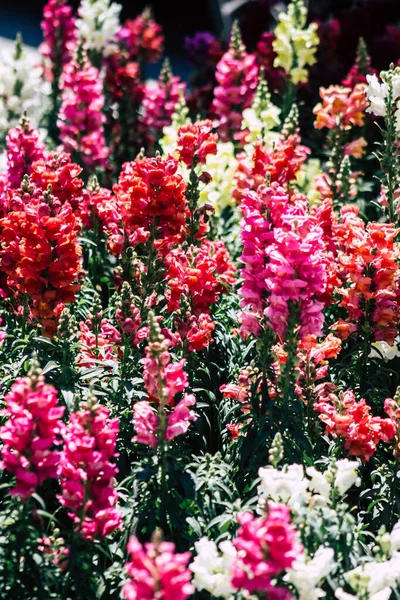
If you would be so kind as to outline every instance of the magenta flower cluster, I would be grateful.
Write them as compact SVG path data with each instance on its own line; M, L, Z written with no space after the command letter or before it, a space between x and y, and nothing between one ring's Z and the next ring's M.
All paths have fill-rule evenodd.
M126 600L172 600L185 600L194 592L194 588L190 582L191 578L191 573L187 566L191 556L189 552L179 554L175 552L175 545L170 542L146 543L143 547L136 537L131 537L127 547L131 559L124 565L131 579L123 586L123 595Z
M133 421L136 434L132 441L156 448L160 440L170 441L179 435L186 433L192 421L196 420L196 413L191 409L196 403L195 397L191 394L184 394L183 398L175 405L175 397L188 386L188 378L184 368L186 360L182 359L175 363L171 363L171 356L168 350L170 341L158 330L156 342L151 333L149 343L145 350L146 354L142 361L144 365L143 377L148 396L148 400L137 402L133 408L134 414Z
M104 127L105 117L102 111L104 104L103 86L98 69L91 65L87 58L83 56L82 60L74 60L67 64L63 71L62 90L62 103L57 124L60 131L60 138L66 152L80 154L84 163L87 168L104 167L109 153L104 136Z
M302 552L302 547L297 538L297 534L294 527L290 522L290 511L287 506L269 502L266 516L256 518L250 511L239 514L237 518L240 525L237 535L233 542L238 554L232 566L232 585L237 589L243 589L251 593L261 591L268 591L268 598L284 598L285 596L279 595L283 590L273 587L271 580L284 570L290 568L294 561Z
M111 461L117 456L116 449L116 441L119 428L117 418L110 419L108 409L101 405L88 402L87 406L75 413L71 413L68 424L63 428L62 434L64 445L58 473L61 479L61 488L62 492L59 498L60 503L69 510L69 515L75 522L78 530L84 538L91 540L96 536L103 538L121 527L121 514L116 505L118 495L114 488L114 478L117 472L117 468Z
M18 379L12 386L10 391L5 398L6 407L1 413L8 418L6 422L0 429L0 437L3 443L1 454L2 460L0 466L16 476L16 484L10 493L17 495L23 499L27 498L33 494L38 486L47 479L57 477L57 469L60 459L60 452L58 448L60 441L61 419L65 409L58 406L57 391L53 386L45 384L43 376L34 374L26 378Z
M40 51L42 55L50 60L53 67L61 68L68 63L71 59L76 46L77 36L75 25L75 19L72 15L73 10L66 0L49 0L43 10L43 19L41 25L44 40L40 47Z
M36 161L44 159L45 153L45 146L43 142L40 138L40 133L31 127L28 120L23 118L21 122L20 126L9 130L6 140L7 156L7 181L9 186L16 189L20 187L24 175L31 175L32 171L32 164Z
M239 32L233 32L230 47L217 64L215 77L218 84L214 90L214 97L211 110L218 122L218 132L220 140L224 142L231 140L232 132L240 132L243 110L250 107L253 100L258 81L258 68L255 55L247 53L241 41Z
M242 297L241 306L246 309L241 315L242 332L245 337L251 333L257 336L260 331L260 319L264 316L270 326L281 338L285 337L291 310L299 310L299 326L298 335L301 340L309 334L321 336L323 321L323 302L319 300L326 289L327 281L324 256L323 232L315 217L307 213L307 199L300 194L291 195L276 183L270 186L260 186L257 192L250 191L246 194L242 206L243 213L241 238L243 243L242 261L244 265L242 272L243 284L240 293Z

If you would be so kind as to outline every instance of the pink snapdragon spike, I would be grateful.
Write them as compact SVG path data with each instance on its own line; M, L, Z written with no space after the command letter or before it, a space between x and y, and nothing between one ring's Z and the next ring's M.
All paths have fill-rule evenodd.
M241 128L243 110L250 107L253 99L258 82L258 70L256 56L247 53L242 41L238 24L235 22L232 28L230 48L222 57L217 66L216 79L218 83L214 91L214 98L211 109L218 123L218 131L221 141L225 142L234 139L235 133L239 133Z
M290 511L287 506L269 502L266 515L258 518L248 511L238 515L237 519L240 525L237 535L233 542L237 552L237 556L232 566L232 584L236 589L245 590L251 593L259 591L269 591L268 597L279 598L283 590L273 587L271 580L283 571L289 568L302 552L302 547L297 538L296 530L290 522Z
M162 135L163 128L171 124L172 120L172 115L179 100L185 89L185 84L181 82L179 77L173 76L168 59L165 59L158 81L153 86L147 86L144 91L143 104L143 115L140 121L145 135L150 146L154 145Z
M104 127L105 117L102 111L104 104L103 85L98 69L92 65L82 49L78 49L77 57L64 67L61 89L62 93L62 103L57 124L60 131L60 137L65 151L71 153L78 153L81 157L83 162L88 169L92 169L96 167L105 167L109 151L106 145L104 134Z
M6 138L7 158L7 181L9 186L16 189L20 187L24 175L31 175L33 163L39 160L44 160L45 154L45 145L40 139L40 133L31 127L29 121L26 117L22 117L19 126L9 130Z
M8 417L6 422L0 429L0 435L3 445L1 452L1 468L6 469L16 477L16 484L10 493L24 499L32 495L40 484L48 479L57 477L57 468L60 458L60 453L57 448L61 442L59 434L62 424L61 419L65 409L58 406L57 391L53 386L46 384L37 365L34 361L27 377L19 379L13 384L10 391L5 398L6 407L2 412L3 416Z
M116 506L118 495L113 486L117 469L111 461L117 457L116 442L119 429L118 419L109 419L109 409L96 403L96 398L89 397L87 403L77 412L71 413L68 424L62 430L64 445L58 472L61 482L61 494L58 498L76 525L76 529L84 539L92 540L96 537L103 538L121 528L121 512Z
M191 554L187 552L179 554L175 553L175 544L161 541L160 536L157 532L153 535L152 542L142 545L136 537L130 537L127 548L131 559L126 563L125 567L130 579L124 584L122 592L125 600L173 600L185 600L195 591L191 581L191 572L187 567Z
M44 40L39 49L42 55L50 60L53 76L58 69L60 69L70 61L76 46L77 36L75 25L75 19L72 15L73 10L71 6L67 4L67 0L49 0L43 10L43 19L41 24Z
M183 397L176 405L176 395L182 392L188 385L188 377L184 370L185 358L172 364L169 349L171 341L164 336L157 322L151 312L150 316L149 343L145 350L146 356L142 360L144 367L143 378L148 395L148 399L135 404L133 408L134 413L133 422L136 434L132 441L156 448L160 442L171 442L174 438L187 432L191 422L197 418L196 413L190 408L196 404L195 396L185 393Z
M241 238L244 246L241 260L244 264L242 271L243 284L239 293L242 297L241 305L245 310L240 315L243 337L253 334L258 335L261 331L259 321L265 316L270 327L283 339L286 334L290 312L295 306L300 310L298 335L300 339L308 335L320 336L324 319L322 311L324 304L320 299L326 291L327 283L327 258L323 236L323 231L315 217L307 213L307 202L305 197L299 194L291 195L275 183L270 186L261 185L256 192L249 191L243 201L242 207Z

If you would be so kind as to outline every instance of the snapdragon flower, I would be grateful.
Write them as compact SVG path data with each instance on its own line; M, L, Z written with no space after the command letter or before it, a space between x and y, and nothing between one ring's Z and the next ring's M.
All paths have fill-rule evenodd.
M396 108L394 114L396 133L400 135L400 67L380 72L380 81L375 74L365 76L369 86L364 90L371 105L365 111L376 116L386 117L390 116L388 113L391 109Z
M261 482L257 489L260 503L265 503L265 499L268 498L276 502L282 502L292 507L297 507L304 504L308 494L307 493L308 480L304 477L304 470L302 465L296 464L286 465L282 470L269 467L259 469L259 474Z
M397 345L400 340L396 337L395 345L391 346L388 342L384 341L377 341L371 344L371 351L369 357L377 358L382 359L386 362L393 360L395 358L400 356L400 352Z
M218 547L215 542L204 537L194 544L197 554L193 561L189 566L194 575L192 582L197 590L205 590L210 593L213 597L224 598L231 598L234 590L231 584L231 568L236 556L236 550L231 541L227 540L220 543Z
M260 468L258 473L261 481L257 489L259 499L258 506L262 509L267 499L276 502L281 502L289 506L292 510L297 511L303 506L310 502L314 494L318 495L319 504L325 505L330 503L333 490L342 497L354 484L359 486L361 482L357 471L360 463L347 459L343 459L332 463L323 473L312 466L307 468L305 475L303 466L298 464L286 465L280 470L272 467Z
M79 17L76 21L76 25L79 35L83 39L85 47L89 52L104 53L105 57L111 54L116 50L115 38L120 26L119 21L119 17L122 6L109 0L82 0L78 11Z
M307 13L307 9L304 4L303 0L294 0L289 4L287 13L280 13L278 17L278 24L274 31L275 35L275 39L273 43L273 49L277 55L274 61L274 67L282 67L290 77L293 84L304 83L308 82L308 75L307 66L312 66L316 61L315 56L319 42L316 23L311 23L306 29Z
M19 36L15 44L15 50L13 55L4 55L0 64L0 133L4 134L12 127L18 126L20 118L25 114L29 118L32 128L37 129L40 125L49 105L49 96L50 88L49 83L42 81L42 67L38 63L36 57L26 53Z
M307 561L304 554L300 554L292 565L283 580L292 584L297 590L299 600L317 600L326 595L318 585L331 573L334 568L334 551L332 548L320 546L312 559Z

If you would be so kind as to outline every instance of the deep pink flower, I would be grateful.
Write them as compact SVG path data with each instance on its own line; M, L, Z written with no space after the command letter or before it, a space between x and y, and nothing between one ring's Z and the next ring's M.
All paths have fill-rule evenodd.
M1 466L16 476L16 484L10 493L19 496L23 499L28 497L34 493L36 488L48 478L55 478L57 474L57 468L60 458L60 453L56 448L60 442L59 434L62 426L61 419L65 409L57 405L57 390L52 386L45 384L43 376L32 371L27 377L19 379L13 384L10 391L5 398L6 407L1 413L8 418L5 424L0 429L0 435L3 445L1 452L2 459Z
M218 122L218 133L222 141L227 141L233 138L235 133L239 132L241 128L243 109L250 107L254 96L258 81L258 69L255 55L247 54L240 36L240 32L237 28L233 30L229 50L223 55L216 68L216 79L218 83L214 90L214 98L211 109Z
M57 124L60 130L60 138L66 151L70 153L78 153L86 166L91 169L97 166L105 166L109 151L106 145L104 135L104 127L105 117L102 111L104 105L103 86L98 69L91 65L86 56L80 62L73 60L64 67L62 81L62 103Z
M194 588L191 583L191 573L187 566L191 556L190 552L175 554L175 547L173 543L155 541L151 543L146 543L143 547L136 537L131 537L127 547L130 554L130 560L125 566L131 580L123 585L123 595L126 600L171 600L184 600L194 593Z
M72 15L73 10L71 6L67 4L67 0L49 0L43 10L43 19L41 24L44 40L39 49L42 55L50 60L54 76L54 69L60 69L71 60L76 45L77 37L75 26L75 19Z
M69 515L73 520L77 529L84 538L91 540L97 537L103 538L121 527L121 514L116 505L118 495L114 488L114 479L118 468L110 461L117 456L116 449L116 441L119 428L117 418L109 419L109 410L90 399L80 411L70 414L69 421L62 431L64 446L58 471L61 481L61 488L62 492L59 498L61 504L69 510Z
M132 440L135 443L139 443L147 445L153 448L157 448L158 440L157 436L159 428L159 419L156 411L147 400L136 402L133 408L134 415L133 418L133 423L136 434Z
M181 94L183 94L185 89L185 84L181 82L179 77L173 76L171 72L169 62L165 61L158 80L155 84L147 85L144 90L144 95L142 103L143 107L143 114L140 119L140 123L144 134L147 138L149 146L154 145L162 135L163 128L171 124L173 114Z
M183 398L174 408L171 413L168 413L167 418L167 427L165 433L165 440L170 441L180 435L185 434L190 426L190 422L195 420L197 417L196 413L189 408L197 403L193 394L185 394Z
M245 512L237 516L240 527L233 543L237 551L237 556L232 567L232 584L235 588L251 592L266 591L272 588L271 579L285 569L290 568L295 559L301 554L302 548L297 539L297 534L293 526L290 522L290 509L286 506L269 502L267 515L257 518L249 512Z
M19 126L9 130L6 140L7 156L7 180L10 187L19 189L24 175L31 175L32 171L32 164L36 161L44 159L45 147L44 143L40 139L40 133L31 127L28 119L22 118Z

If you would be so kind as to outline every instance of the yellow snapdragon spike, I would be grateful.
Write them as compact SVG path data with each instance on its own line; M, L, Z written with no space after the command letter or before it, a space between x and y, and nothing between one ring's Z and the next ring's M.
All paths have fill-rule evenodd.
M304 4L303 0L293 0L289 6L287 13L280 13L278 17L278 23L275 29L275 40L273 43L273 48L277 55L274 62L274 67L282 67L290 77L294 85L308 81L308 71L305 67L312 66L316 61L315 56L319 41L316 23L311 23L306 29L307 14L307 10Z

